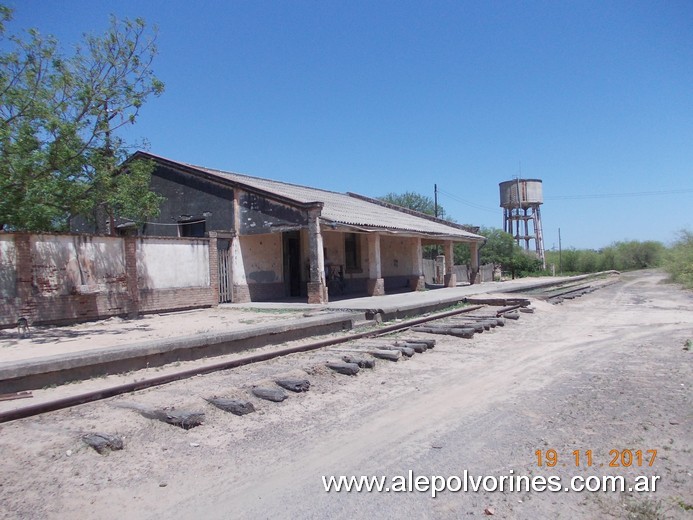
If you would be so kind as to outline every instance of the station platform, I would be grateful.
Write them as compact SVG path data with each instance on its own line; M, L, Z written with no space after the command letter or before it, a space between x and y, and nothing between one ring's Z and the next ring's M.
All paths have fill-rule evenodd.
M15 330L4 329L0 334L0 394L34 389L112 374L166 365L171 363L225 355L255 348L368 326L375 327L382 322L420 315L452 306L467 298L483 295L512 294L583 277L540 277L401 293L373 297L341 298L324 305L312 305L298 301L223 304L214 308L143 316L137 319L112 318L100 321L60 327L43 327L32 329L24 338Z

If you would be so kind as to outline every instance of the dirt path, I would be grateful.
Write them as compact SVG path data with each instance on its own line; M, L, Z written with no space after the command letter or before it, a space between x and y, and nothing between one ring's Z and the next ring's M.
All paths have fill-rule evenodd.
M318 366L326 359L339 357L341 347L182 382L120 398L114 401L204 409L208 418L203 426L187 431L146 419L133 412L102 402L0 426L0 453L5 467L0 476L0 513L10 518L277 518L392 518L396 517L451 518L483 514L490 507L499 518L627 518L690 517L693 502L691 438L692 352L683 349L686 340L693 340L693 295L660 283L662 276L652 271L623 276L623 282L559 306L536 302L537 312L466 341L439 336L435 350L398 363L379 362L375 371L363 371L355 378L333 374ZM657 493L444 492L434 499L427 493L325 493L321 475L406 475L410 469L416 475L462 476L465 469L472 475L560 475L567 481L572 475L660 475ZM259 412L240 418L205 406L199 396L234 395L276 374L298 373L307 367L312 390L279 404L255 401ZM80 434L94 430L123 434L127 449L103 457L81 444ZM608 468L610 450L659 450L653 467ZM561 463L554 468L537 467L536 450L556 449ZM572 451L593 451L593 467L574 467Z

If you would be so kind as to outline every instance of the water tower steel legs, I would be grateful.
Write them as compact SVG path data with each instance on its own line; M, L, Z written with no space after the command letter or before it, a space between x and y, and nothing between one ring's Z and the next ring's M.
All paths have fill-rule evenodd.
M542 265L545 269L545 253L543 239L543 235L539 204L534 204L521 208L503 208L504 219L503 226L503 231L510 234L518 245L522 246L524 241L524 249L530 251L530 241L535 240L535 249L537 257L542 261ZM533 224L533 233L531 235L529 221L531 220ZM524 226L522 224L523 220Z
M500 182L500 205L503 209L503 230L511 235L518 246L523 247L526 251L530 251L530 241L536 241L533 248L545 269L545 257L542 227L540 212L540 206L543 202L542 183L540 179L516 179L509 181ZM530 220L534 229L530 230Z
M545 252L543 238L543 233L540 212L540 206L536 205L534 209L533 215L534 219L535 239L536 252L538 256L541 260L543 269L547 268L546 267Z

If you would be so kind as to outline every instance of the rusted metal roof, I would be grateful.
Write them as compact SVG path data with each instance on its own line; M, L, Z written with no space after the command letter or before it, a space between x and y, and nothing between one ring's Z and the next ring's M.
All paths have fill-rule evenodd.
M155 160L159 159L185 167L187 171L196 170L202 173L223 180L303 204L322 203L323 207L320 216L321 222L327 225L338 226L342 225L365 230L380 230L393 233L417 233L468 241L481 241L485 238L461 228L461 226L402 208L396 209L391 205L355 194L335 192L241 174L173 161L150 154L138 152L143 155L148 155Z

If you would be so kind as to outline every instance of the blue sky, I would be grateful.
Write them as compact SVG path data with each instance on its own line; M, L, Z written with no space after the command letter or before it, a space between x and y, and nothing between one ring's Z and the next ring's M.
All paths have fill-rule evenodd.
M9 32L31 27L56 36L67 50L86 32L103 33L111 13L119 17L141 17L158 26L159 53L153 66L157 76L166 83L166 93L147 102L136 125L128 130L128 139L147 138L153 153L186 162L342 192L351 191L371 196L410 191L432 196L434 182L440 189L439 203L458 223L502 227L498 182L520 177L542 179L545 199L542 214L547 250L557 246L560 227L563 247L598 248L625 239L673 241L678 230L693 227L693 1L442 2L370 1L70 1L4 0L16 10Z

